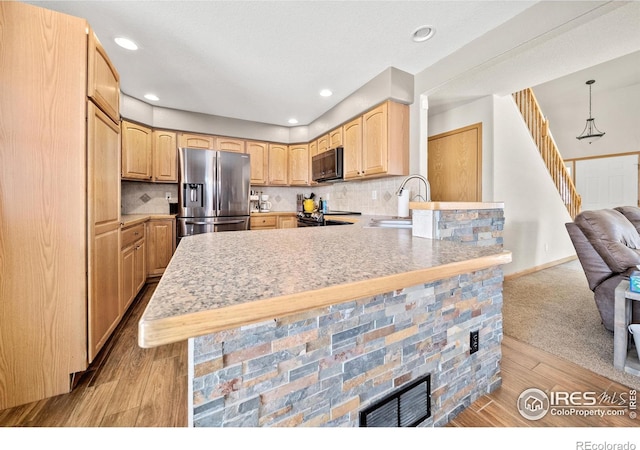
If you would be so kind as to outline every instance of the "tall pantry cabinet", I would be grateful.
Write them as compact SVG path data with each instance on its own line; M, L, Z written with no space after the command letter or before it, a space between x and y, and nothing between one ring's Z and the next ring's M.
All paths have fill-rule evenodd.
M3 87L0 97L0 294L0 410L70 391L74 373L85 370L118 320L120 146L119 131L119 78L85 20L18 2L0 2L0 28L3 34L0 49L0 83Z

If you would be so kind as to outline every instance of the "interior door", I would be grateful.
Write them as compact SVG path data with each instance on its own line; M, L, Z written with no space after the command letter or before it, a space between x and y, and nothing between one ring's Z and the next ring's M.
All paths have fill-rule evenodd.
M482 123L473 125L430 137L428 141L428 178L431 189L431 197L433 201L448 201L475 202L482 201L481 183L482 159Z
M590 210L612 208L619 206L638 206L638 155L621 156L580 160L575 161L575 173L576 187L582 198L582 210Z

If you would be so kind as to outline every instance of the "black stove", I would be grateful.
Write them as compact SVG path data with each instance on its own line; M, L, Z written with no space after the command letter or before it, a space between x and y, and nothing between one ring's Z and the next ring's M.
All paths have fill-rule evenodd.
M297 216L298 218L298 227L321 226L344 225L349 225L353 223L351 222L329 219L325 219L323 213L319 212L308 213L304 212L298 212Z

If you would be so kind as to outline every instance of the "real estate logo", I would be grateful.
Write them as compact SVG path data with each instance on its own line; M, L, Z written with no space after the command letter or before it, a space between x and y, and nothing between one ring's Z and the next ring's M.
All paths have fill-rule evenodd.
M533 421L541 419L548 413L550 404L549 398L546 393L536 388L531 388L522 392L518 398L517 405L519 413L525 418Z
M603 392L599 393L592 391L578 392L557 391L545 392L536 388L530 388L521 393L517 401L517 408L522 417L532 421L539 420L549 414L556 416L596 416L600 417L628 415L632 420L637 418L637 391L633 389L621 392Z

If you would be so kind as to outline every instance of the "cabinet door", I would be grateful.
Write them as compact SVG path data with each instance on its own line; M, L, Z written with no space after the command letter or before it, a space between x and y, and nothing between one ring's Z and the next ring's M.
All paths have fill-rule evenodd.
M311 185L315 185L318 183L314 181L313 182L312 169L312 163L313 157L317 155L318 153L318 141L316 140L309 143L309 155L308 174L309 184Z
M387 104L385 103L363 115L363 132L362 171L365 176L387 173L388 147Z
M146 239L142 239L136 243L134 249L135 254L134 261L134 282L136 296L145 284L147 271L146 270Z
M88 36L88 66L87 89L87 96L93 100L113 121L120 122L119 107L120 92L119 87L119 75L93 31L89 29Z
M279 215L277 219L277 227L278 229L287 228L297 228L297 216L289 215Z
M122 179L146 180L148 181L152 179L152 129L140 125L122 120Z
M135 246L131 246L121 251L121 302L120 309L123 313L128 307L136 296L134 280L135 264Z
M245 141L241 139L237 139L221 137L218 137L216 140L215 150L219 150L240 153L245 153Z
M309 183L310 163L309 154L309 146L306 144L289 145L289 179L290 185L308 185Z
M118 176L120 164L119 137L119 126L90 102L88 103L87 164L87 200L88 242L88 326L88 358L91 363L120 320L120 290L119 285L120 243L120 177Z
M175 132L160 130L154 130L152 134L153 140L153 150L152 154L153 164L153 181L158 182L166 182L177 183L178 179L177 158L177 138Z
M344 178L346 179L362 177L362 172L361 168L362 162L362 117L359 117L343 126L344 145Z
M251 179L250 183L253 185L266 185L267 181L268 159L268 144L262 142L248 141L246 145L246 152L250 155L251 167Z
M343 131L342 127L340 127L333 130L329 133L329 148L335 148L339 146L343 145Z
M326 151L330 148L329 143L329 134L322 136L317 139L317 152L318 154L322 153Z
M179 140L179 147L197 148L206 149L214 149L215 136L209 135L204 135L185 133L180 133L178 138Z
M146 235L147 245L147 276L158 276L163 274L175 250L176 241L175 234L175 219L153 219L147 222L147 231Z
M288 185L288 146L279 144L269 144L268 176L268 185Z

